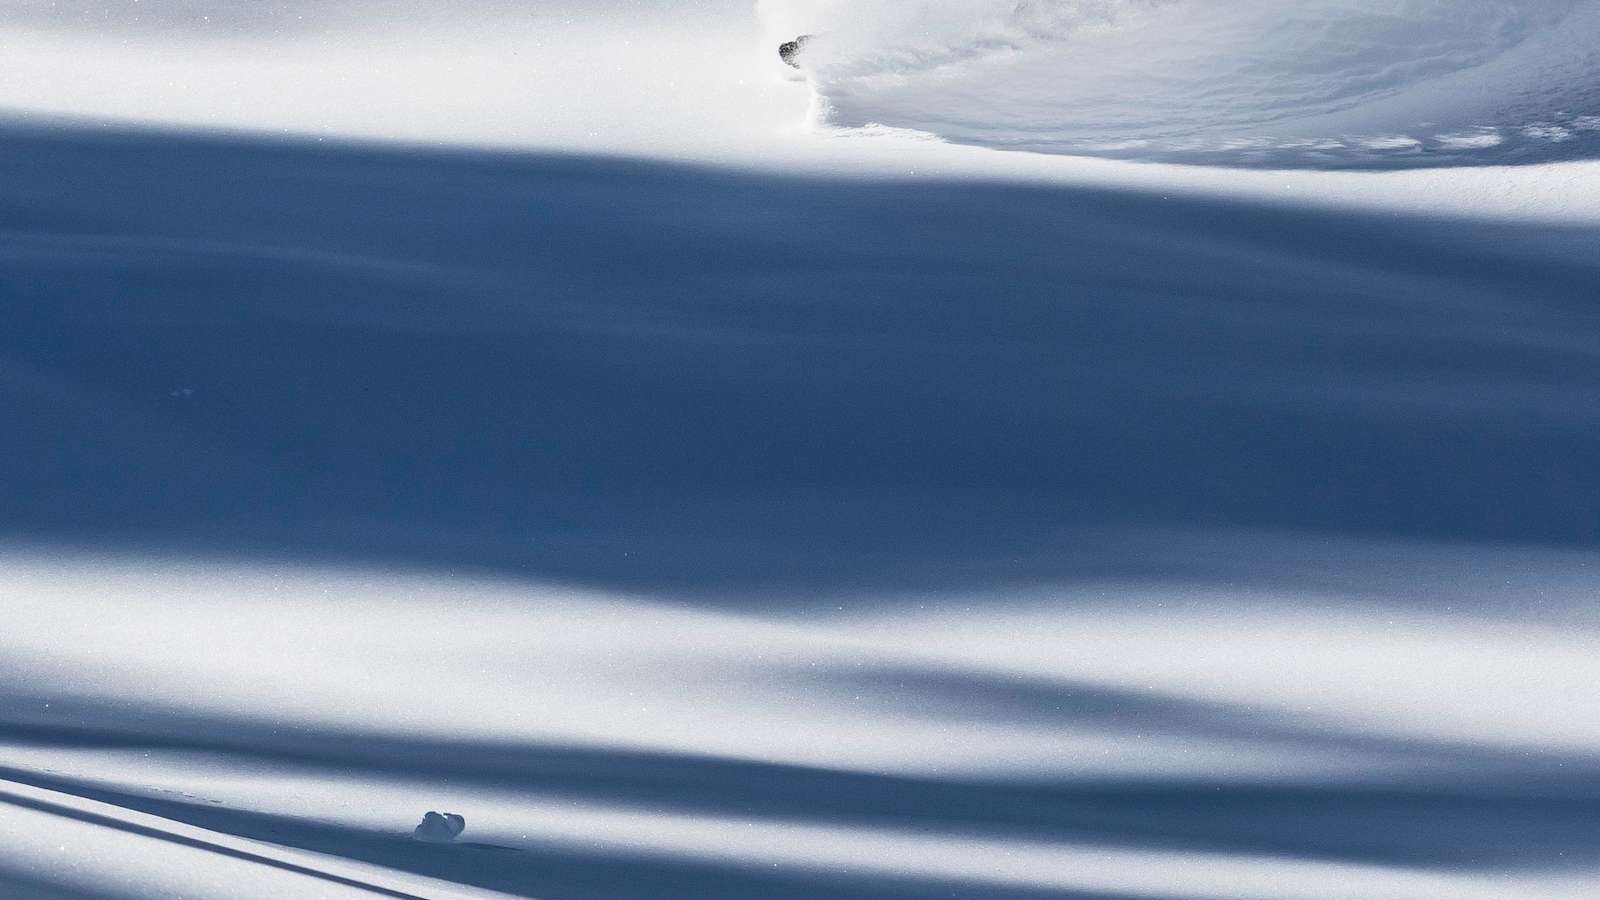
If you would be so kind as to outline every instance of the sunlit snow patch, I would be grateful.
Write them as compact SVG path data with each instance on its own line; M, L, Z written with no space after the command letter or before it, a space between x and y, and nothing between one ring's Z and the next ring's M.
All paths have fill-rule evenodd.
M1264 0L1075 0L839 3L834 0L765 0L759 5L771 28L819 34L807 47L803 65L840 127L874 123L934 133L953 141L1005 148L1184 161L1367 165L1539 160L1594 155L1599 143L1549 140L1600 109L1600 5L1590 0L1406 0L1312 0L1287 6ZM1362 135L1384 135L1385 141L1350 139Z

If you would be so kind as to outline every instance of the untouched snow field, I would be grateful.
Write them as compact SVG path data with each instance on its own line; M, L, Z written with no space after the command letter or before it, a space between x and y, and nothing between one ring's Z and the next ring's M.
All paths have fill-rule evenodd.
M1329 114L1302 120L1244 80L1196 91L1295 140L1339 117L1403 136L1425 103L1445 134L1504 134L1502 142L1307 158L1299 146L1178 166L1176 150L1123 160L1002 151L1022 109L1058 130L1104 97L1040 87L1093 37L1146 48L1162 17L1211 9L1203 3L675 4L70 3L7 2L0 77L0 417L0 897L1076 898L1589 898L1600 879L1600 171L1578 129L1595 72L1583 54L1538 56L1570 77L1479 115L1484 84L1541 84L1524 54L1585 33L1595 2L1401 3L1319 0L1264 38L1246 2L1141 71L1251 43L1267 83L1300 93L1319 69ZM1194 97L1149 89L1098 120L1123 129ZM428 810L465 816L457 842L411 839ZM821 33L803 74L777 63L778 38ZM1395 68L1401 34L1429 36L1427 65ZM1561 109L1571 140L1522 134ZM1411 74L1362 93L1369 66ZM1011 84L1016 104L963 105Z

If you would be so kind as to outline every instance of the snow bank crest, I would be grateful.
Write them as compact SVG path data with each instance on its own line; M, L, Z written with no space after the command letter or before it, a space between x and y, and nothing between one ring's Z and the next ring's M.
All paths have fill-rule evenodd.
M763 20L778 33L819 35L805 53L805 69L842 127L876 123L934 133L953 140L999 147L1119 156L1231 159L1302 157L1307 160L1389 159L1438 151L1568 159L1588 152L1542 136L1577 133L1569 124L1600 109L1600 0L1308 0L1288 6L1271 0L823 0L760 0ZM1505 139L1464 142L1437 138L1491 131Z

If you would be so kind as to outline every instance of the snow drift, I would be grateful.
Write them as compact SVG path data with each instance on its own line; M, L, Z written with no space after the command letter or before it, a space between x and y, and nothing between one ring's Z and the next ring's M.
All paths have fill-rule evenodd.
M0 102L28 121L0 131L0 895L23 898L544 897L552 900L1328 898L1584 898L1600 877L1600 474L1599 163L1294 172L1233 163L1374 166L1586 156L1594 3L1241 3L763 3L451 3L283 0L247 4L0 1ZM996 150L1042 149L1230 162L1213 168ZM802 80L775 57L777 42L815 31ZM812 99L839 127L802 128Z
M268 843L292 865L438 897L417 879L551 898L944 897L1470 898L1587 896L1599 867L1595 623L1600 368L1593 225L1306 208L1245 198L978 180L839 178L572 156L504 155L139 132L12 129L1 161L0 458L13 477L0 480L0 778L161 818L160 832ZM245 861L122 831L0 806L0 886L59 881L93 896L217 897L171 884ZM471 840L430 845L410 835L430 807L467 815ZM278 878L233 875L226 896L286 896Z
M956 3L763 0L761 7L772 32L816 32L804 60L832 123L843 125L879 124L928 132L949 139L1002 147L1149 158L1285 164L1387 164L1550 159L1592 154L1600 138L1600 5L1584 0L1318 0L1289 4L1259 0L968 0Z

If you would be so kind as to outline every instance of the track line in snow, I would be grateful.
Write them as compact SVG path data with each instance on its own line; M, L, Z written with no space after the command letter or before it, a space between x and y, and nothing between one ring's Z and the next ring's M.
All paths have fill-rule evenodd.
M17 810L39 813L60 820L90 826L90 830L70 829L82 837L91 839L108 831L155 841L178 848L193 850L234 861L320 881L326 885L357 890L367 895L405 900L431 900L442 897L492 897L503 896L489 891L469 891L430 884L425 895L395 885L381 883L371 873L343 874L288 858L308 854L223 834L71 794L40 788L12 781L0 780L0 803L13 809L6 817L16 829L23 821L14 814ZM108 874L97 861L95 867L103 875Z

